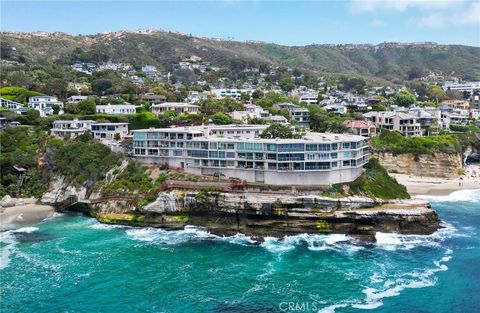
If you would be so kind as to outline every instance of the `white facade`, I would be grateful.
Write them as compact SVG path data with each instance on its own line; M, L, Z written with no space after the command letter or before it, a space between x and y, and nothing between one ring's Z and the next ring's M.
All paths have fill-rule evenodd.
M54 113L53 107L56 105L60 107L60 109L59 114L63 114L63 102L59 101L58 101L57 97L49 96L35 96L29 98L29 105L28 103L29 108L37 110L40 112L40 116L43 117L51 115Z
M422 135L422 129L417 117L411 114L404 113L400 112L386 111L373 111L364 114L364 117L368 120L374 123L377 128L390 130L397 131L407 137L420 136Z
M263 125L248 125L242 126L228 125L226 126L203 126L137 130L133 131L134 139L134 155L137 160L146 163L166 164L171 167L180 168L190 173L201 175L210 175L222 177L226 179L237 179L276 185L326 185L354 181L363 171L363 166L369 159L367 139L361 136L317 133L308 133L300 139L263 139L258 136ZM243 136L238 137L230 136L229 131L236 135L239 131Z
M74 138L81 134L91 130L91 126L97 122L90 120L81 120L75 119L73 120L57 120L53 122L53 126L50 131L53 136L65 138L65 137Z
M91 126L92 130L93 138L99 140L113 140L116 134L119 134L121 140L128 134L128 123L96 123Z
M441 87L445 90L450 90L462 92L466 91L467 92L472 93L475 91L480 90L480 82L471 82L459 83L451 82L447 82Z
M125 104L113 105L109 104L107 105L97 105L96 108L96 113L111 114L135 114L136 112L136 106L131 104Z
M17 109L22 108L25 106L21 103L20 103L10 100L2 98L0 98L0 102L2 107L4 107L8 109Z
M213 89L211 92L216 98L221 99L228 97L230 97L236 99L240 99L242 93L246 93L250 95L252 95L254 90L252 89L245 89L229 88L225 88L223 89Z
M166 102L164 103L152 105L149 110L154 114L158 115L163 113L167 111L175 111L179 113L197 114L199 110L199 106L187 103L182 103Z
M301 95L299 100L300 102L304 102L310 104L317 104L318 102L318 94L313 93L309 93L307 94Z

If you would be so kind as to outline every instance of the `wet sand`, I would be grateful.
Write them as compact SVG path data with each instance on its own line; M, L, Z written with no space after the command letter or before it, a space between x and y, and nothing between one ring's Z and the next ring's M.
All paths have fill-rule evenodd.
M0 230L14 229L39 222L53 215L54 213L54 208L46 205L29 204L27 205L17 206L2 208L0 214Z

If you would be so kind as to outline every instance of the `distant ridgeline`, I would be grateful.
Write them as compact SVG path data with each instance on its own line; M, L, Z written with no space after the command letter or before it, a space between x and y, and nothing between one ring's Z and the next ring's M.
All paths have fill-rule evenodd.
M141 66L149 63L165 70L171 70L172 65L193 55L198 56L213 66L228 69L239 74L247 68L258 68L262 66L281 66L314 72L361 75L366 77L390 80L404 80L411 76L412 71L418 71L450 74L454 73L465 80L480 80L480 48L457 45L442 45L431 43L421 43L411 44L391 43L376 45L313 45L292 47L260 42L243 42L195 37L172 32L154 31L143 33L124 31L85 36L74 36L63 33L21 33L1 32L2 45L1 50L1 60L11 61L38 66L48 66L53 62L60 65L70 65L76 61L97 63L112 62L137 63L132 65Z

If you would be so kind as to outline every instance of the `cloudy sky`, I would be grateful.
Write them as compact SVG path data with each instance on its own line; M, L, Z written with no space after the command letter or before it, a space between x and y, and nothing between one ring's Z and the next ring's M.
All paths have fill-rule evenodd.
M76 34L92 34L100 32L128 29L150 28L184 32L192 35L240 40L259 40L289 45L305 45L315 43L352 43L411 42L430 41L449 44L462 44L480 46L480 0L405 0L401 1L385 0L303 1L263 1L259 0L245 1L236 0L218 1L60 1L53 2L43 1L11 1L1 0L1 30L18 31L61 31Z

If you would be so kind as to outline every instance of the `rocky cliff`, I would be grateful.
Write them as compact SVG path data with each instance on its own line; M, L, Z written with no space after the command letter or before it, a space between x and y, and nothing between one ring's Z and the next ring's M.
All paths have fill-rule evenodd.
M80 200L77 195L87 196L82 188L74 188L67 185L62 178L57 178L49 192L45 194L41 201L46 204L54 205L60 210L66 209L83 212L92 216L104 223L157 227L168 229L182 229L187 225L203 226L210 232L221 235L230 235L241 233L258 238L269 236L279 237L303 233L316 234L342 233L372 237L377 232L394 232L406 234L431 234L440 227L440 222L436 213L430 209L428 203L411 200L389 202L363 197L330 198L312 194L306 195L230 192L206 191L184 191L176 190L160 192L155 201L141 207L127 199L115 198L103 200L94 194ZM72 196L77 198L71 203L67 202Z
M399 154L395 155L390 152L377 152L373 155L379 158L380 163L389 171L396 173L421 176L449 178L458 177L460 169L462 169L462 156L459 154L439 153L423 154L415 155L411 153Z

